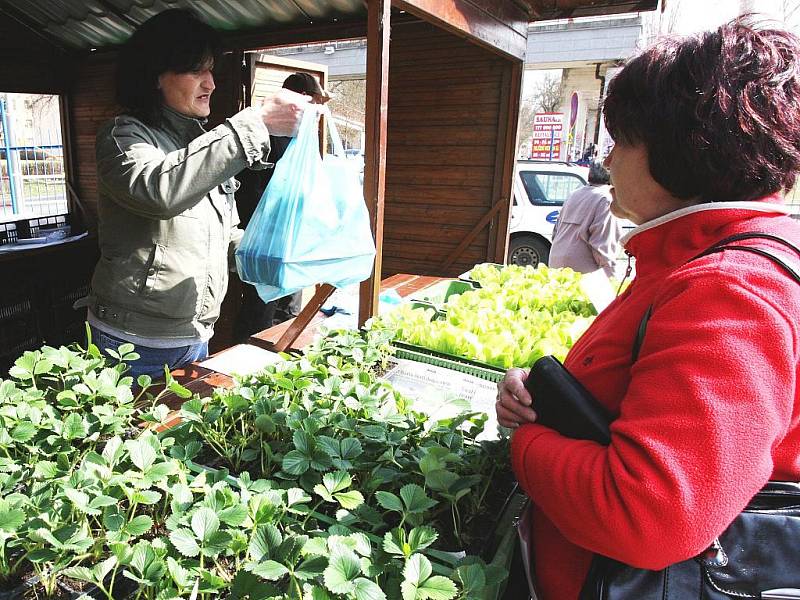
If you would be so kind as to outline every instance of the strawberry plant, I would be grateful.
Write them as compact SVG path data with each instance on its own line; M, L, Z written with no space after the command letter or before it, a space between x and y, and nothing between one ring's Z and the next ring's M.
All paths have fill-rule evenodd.
M27 499L22 493L10 494L4 498L0 498L0 585L10 587L15 580L23 562L27 559L27 553L21 549L26 529L25 524L30 515L26 509Z
M93 348L46 348L21 356L9 380L0 382L0 583L12 585L25 570L39 576L32 593L41 598L58 596L61 587L84 582L96 597L111 600L134 586L137 600L237 598L424 599L478 598L504 575L501 570L471 556L460 562L436 548L464 549L471 537L463 531L473 511L486 514L484 475L502 467L485 445L475 442L486 416L471 414L434 422L410 410L404 397L378 378L391 351L387 330L362 333L333 332L300 357L271 367L228 390L218 389L209 398L189 398L181 410L187 424L159 435L135 427L136 422L164 423L168 410L146 391L151 382L140 377L136 394L125 364L135 358L134 348L124 345L107 360ZM198 468L192 461L218 456L226 468L211 470ZM168 379L168 387L186 397L188 393Z
M487 445L476 442L487 416L469 413L430 424L424 416L409 411L405 399L362 364L357 368L338 358L349 355L338 339L333 353L315 355L322 364L311 361L311 353L299 359L268 367L264 372L246 379L233 389L216 391L210 398L192 400L184 404L182 413L192 434L174 446L173 451L185 457L187 445L198 439L234 472L254 473L262 477L272 477L303 490L314 501L310 512L332 517L345 527L385 536L392 530L401 549L412 529L425 526L439 531L417 549L391 554L383 541L381 550L406 562L414 551L423 551L433 544L450 549L479 548L484 536L466 530L466 523L478 524L474 515L486 515L487 476L507 468L504 451L487 452ZM379 338L383 344L387 338L385 330ZM504 441L493 444L505 448Z

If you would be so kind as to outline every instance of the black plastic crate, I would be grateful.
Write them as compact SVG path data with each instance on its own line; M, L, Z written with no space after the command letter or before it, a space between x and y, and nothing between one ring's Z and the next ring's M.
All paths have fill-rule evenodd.
M16 243L18 239L18 234L16 226L16 222L7 222L3 223L0 223L0 245Z
M46 314L42 315L41 321L45 327L43 333L46 343L56 346L65 345L77 341L83 341L85 337L85 323L87 316L86 308L77 309L73 308L75 302L89 294L89 285L90 273L76 274L69 279L51 282L47 291L47 302L45 306Z
M0 325L5 325L6 321L14 320L25 316L33 312L32 296L25 293L16 292L11 294L4 294L0 299Z
M42 342L35 313L20 314L15 318L0 322L0 377L4 377L8 370L19 357L27 350L33 350L39 348Z
M33 349L40 345L41 338L39 329L35 290L33 286L22 283L11 285L0 292L0 357L12 362L26 350Z
M50 285L49 294L50 303L52 307L68 306L71 308L77 300L88 295L90 287L91 272L86 273L77 274L69 280L63 281L56 281Z
M60 331L49 339L45 339L44 343L53 347L67 346L73 343L78 343L85 347L86 339L86 327L85 323L86 309L82 309L83 315L83 319L75 321L63 326Z
M73 235L82 230L82 223L76 214L70 213L17 220L12 222L0 223L0 245L16 243L20 240L44 237L60 230L64 231L63 236Z
M31 314L23 318L19 318L3 323L0 332L0 343L4 349L8 354L16 357L22 354L24 350L28 350L38 347L40 343L40 338L35 317Z
M55 215L31 218L22 220L16 222L16 226L18 239L26 239L44 236L48 231L70 226L70 215L66 214Z

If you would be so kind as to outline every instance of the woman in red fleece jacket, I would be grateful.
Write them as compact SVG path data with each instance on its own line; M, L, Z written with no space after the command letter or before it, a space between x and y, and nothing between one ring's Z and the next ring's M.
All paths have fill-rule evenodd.
M703 35L662 41L633 60L611 81L605 103L605 122L617 145L606 160L614 186L612 212L639 225L622 240L628 253L636 258L637 275L625 292L603 311L570 352L564 364L615 417L610 447L567 438L539 424L523 385L528 373L512 368L499 386L497 412L499 423L515 429L510 457L518 480L534 503L533 544L540 600L576 600L595 552L639 568L660 569L704 551L769 479L800 481L800 397L797 384L800 343L800 286L769 259L747 252L729 250L688 261L719 240L742 232L767 232L800 246L800 226L781 204L780 192L793 186L800 167L800 40L788 32L760 28L741 18ZM634 364L631 354L638 325L650 305L653 309L639 357ZM770 248L796 265L799 258L783 245L760 239L738 243Z

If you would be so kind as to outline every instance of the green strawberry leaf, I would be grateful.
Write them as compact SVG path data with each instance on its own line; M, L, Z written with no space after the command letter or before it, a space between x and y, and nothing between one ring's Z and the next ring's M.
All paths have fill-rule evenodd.
M348 510L352 510L363 504L364 500L363 496L358 490L350 490L350 491L333 494L335 498L342 507Z
M200 547L192 531L185 528L180 528L170 533L169 538L176 550L184 556L192 558L198 556L200 552Z
M340 550L332 555L328 565L323 574L325 585L328 589L335 594L349 594L354 591L355 587L354 580L361 574L360 563L355 553L350 551Z
M192 516L191 523L192 530L197 537L202 542L207 542L218 530L220 525L220 521L215 512L209 508L202 507Z
M278 580L289 572L287 567L273 560L268 560L254 565L250 570L254 574L264 579L272 581Z
M403 505L399 497L392 493L384 491L376 491L375 497L380 506L388 510L399 512L403 512Z

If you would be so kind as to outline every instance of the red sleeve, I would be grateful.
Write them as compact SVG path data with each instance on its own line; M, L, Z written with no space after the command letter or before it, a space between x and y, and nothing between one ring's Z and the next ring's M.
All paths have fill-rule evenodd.
M550 429L535 424L521 427L512 439L512 465L521 485L567 539L584 548L642 568L659 569L702 552L726 527L773 473L772 450L787 433L796 394L797 336L795 326L779 307L798 300L797 285L775 273L754 285L744 285L740 277L694 269L674 280L655 303L639 359L632 367L630 384L620 406L620 415L612 426L612 442L609 447L563 437Z

